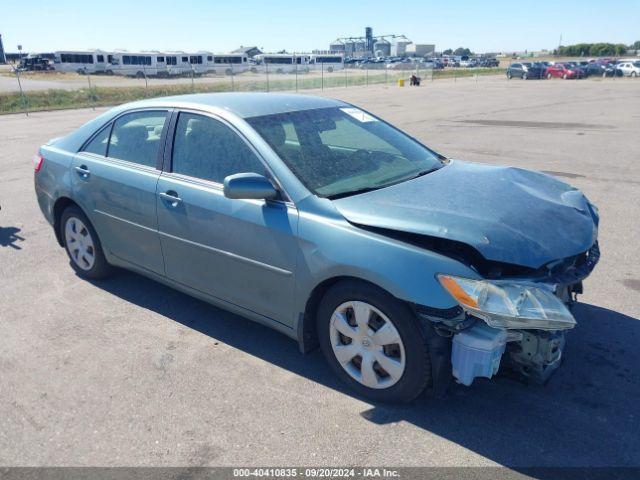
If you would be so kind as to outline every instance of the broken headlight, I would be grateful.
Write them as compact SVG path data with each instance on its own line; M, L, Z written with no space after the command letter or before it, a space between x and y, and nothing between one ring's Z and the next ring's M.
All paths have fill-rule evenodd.
M493 328L520 329L560 330L573 328L576 323L574 318L559 298L550 290L543 286L524 282L476 280L447 275L438 275L438 279L441 284L466 311L474 316L483 320Z

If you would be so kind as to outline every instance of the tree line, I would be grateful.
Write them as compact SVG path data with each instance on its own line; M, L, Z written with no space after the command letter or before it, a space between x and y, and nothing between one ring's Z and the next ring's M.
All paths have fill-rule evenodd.
M573 45L561 46L553 51L553 55L570 56L605 56L609 55L616 56L624 55L627 50L640 50L640 40L639 40L630 45L607 43L606 42L598 43L581 43ZM470 56L474 54L469 48L459 47L456 49L445 49L442 53L446 55L454 55L459 56L466 55Z
M563 46L559 46L554 52L554 54L564 56L589 56L624 55L628 49L635 50L640 49L640 41L637 41L631 45L607 43L581 43L573 45Z

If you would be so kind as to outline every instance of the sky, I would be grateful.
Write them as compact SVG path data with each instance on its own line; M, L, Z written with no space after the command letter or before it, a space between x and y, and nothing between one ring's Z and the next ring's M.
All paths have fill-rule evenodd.
M243 46L257 46L271 52L285 49L292 52L328 48L329 43L338 37L364 35L364 26L371 26L375 34L403 34L416 43L434 43L438 51L450 48L467 47L476 52L540 50L557 48L562 35L562 44L603 41L630 44L640 39L640 0L536 0L475 0L402 0L398 1L322 0L315 1L255 0L218 1L172 0L60 0L56 1L0 0L0 30L6 51L15 52L19 43L26 52L99 48L103 49L211 51L221 53Z

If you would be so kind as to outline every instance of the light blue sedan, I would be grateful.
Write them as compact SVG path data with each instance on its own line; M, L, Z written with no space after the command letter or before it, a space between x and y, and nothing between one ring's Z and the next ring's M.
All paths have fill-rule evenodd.
M35 160L35 187L39 204L79 277L103 279L116 267L129 269L274 328L295 339L304 353L319 346L336 374L360 394L379 401L410 401L428 387L442 393L453 379L468 386L477 377L493 377L500 367L513 369L533 381L544 382L560 363L566 331L576 323L568 309L599 258L597 239L598 211L579 191L551 177L521 169L489 166L448 159L368 112L341 101L304 95L232 93L179 96L141 101L116 107L66 136L42 145Z

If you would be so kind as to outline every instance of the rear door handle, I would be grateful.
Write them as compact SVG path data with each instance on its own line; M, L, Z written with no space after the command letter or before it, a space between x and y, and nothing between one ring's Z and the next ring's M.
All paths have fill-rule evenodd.
M164 192L160 192L159 195L162 199L166 200L170 205L170 206L175 207L182 202L182 199L178 196L177 192L170 190L171 191Z
M79 176L86 178L89 177L90 173L90 171L85 164L80 166L76 166L75 169Z

